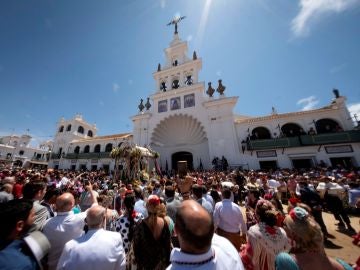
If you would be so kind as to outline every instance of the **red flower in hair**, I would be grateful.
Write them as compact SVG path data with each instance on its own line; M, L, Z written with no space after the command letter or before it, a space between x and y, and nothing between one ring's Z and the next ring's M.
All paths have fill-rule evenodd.
M135 210L133 210L132 213L132 215L131 215L134 220L136 216L136 214L137 214Z
M160 204L160 198L156 195L150 195L148 198L148 202L149 204L158 205Z
M265 229L270 235L272 235L276 234L276 228L274 228L270 226L266 226Z
M296 215L295 211L291 210L289 214L293 221L294 220L296 219Z

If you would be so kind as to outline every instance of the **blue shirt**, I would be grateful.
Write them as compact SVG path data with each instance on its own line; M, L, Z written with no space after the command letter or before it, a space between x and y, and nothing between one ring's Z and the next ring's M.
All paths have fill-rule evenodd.
M39 269L39 268L35 259L32 255L30 250L27 247L25 243L21 240L15 240L9 244L6 248L0 251L0 265L2 270L11 270L15 269L22 270L28 270Z

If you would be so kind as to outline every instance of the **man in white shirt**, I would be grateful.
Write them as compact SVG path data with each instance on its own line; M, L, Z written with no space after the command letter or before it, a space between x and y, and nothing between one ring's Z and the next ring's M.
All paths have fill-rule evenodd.
M175 248L172 250L170 258L171 264L167 269L169 270L192 269L220 269L243 270L244 268L238 253L228 240L218 235L214 234L214 224L209 213L194 200L184 200L176 213L175 231L179 239L180 248Z
M241 244L245 243L247 230L243 215L239 206L231 201L231 190L225 186L222 191L223 201L216 203L213 215L215 228L217 233L221 236L226 237L233 245L239 252Z
M49 270L53 270L56 269L57 264L66 243L71 240L81 236L84 232L85 220L86 216L86 212L82 212L78 214L74 214L72 210L75 204L74 196L70 193L64 193L57 198L56 203L57 212L57 216L54 217L48 220L46 224L44 225L43 232L46 236L50 242L51 246L48 257L48 264ZM93 201L93 205L97 203L95 196L92 200Z
M125 253L123 247L122 239L120 234L115 232L107 231L103 229L106 221L106 209L100 206L92 206L87 212L86 220L89 230L86 234L76 239L67 242L57 265L57 269L72 270L78 269L95 270L99 269L104 270L112 270L125 269L126 265Z

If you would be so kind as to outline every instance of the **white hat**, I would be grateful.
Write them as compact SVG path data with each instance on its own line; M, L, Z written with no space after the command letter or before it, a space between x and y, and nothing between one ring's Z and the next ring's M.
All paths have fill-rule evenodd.
M44 234L38 231L36 231L31 233L27 236L24 239L29 248L32 252L41 270L42 268L43 270L42 266L41 261L49 251L51 246L50 243L47 238Z

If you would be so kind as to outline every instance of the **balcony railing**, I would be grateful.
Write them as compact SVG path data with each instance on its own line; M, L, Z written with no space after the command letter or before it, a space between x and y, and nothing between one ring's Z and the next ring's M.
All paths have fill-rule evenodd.
M304 146L308 146L330 144L347 143L360 142L360 130L352 130L348 131L333 133L328 133L313 135L302 135L294 137L289 137L269 139L257 140L251 140L247 142L247 150L258 150L280 148L299 147Z
M110 158L110 152L100 152L96 153L92 152L90 153L70 153L66 154L64 158L67 159L95 159L106 158Z

